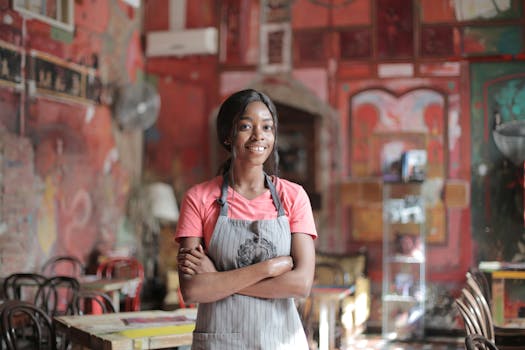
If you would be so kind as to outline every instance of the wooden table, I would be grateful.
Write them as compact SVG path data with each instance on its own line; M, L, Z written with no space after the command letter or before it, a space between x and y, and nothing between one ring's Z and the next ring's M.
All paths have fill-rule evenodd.
M57 332L66 334L75 347L81 346L96 350L134 350L157 349L187 345L191 345L192 339L192 333L195 327L196 309L179 309L174 311L163 311L159 310L151 311L125 312L96 315L70 316L59 316L54 318L54 322ZM183 317L187 320L178 320Z
M511 326L512 327L518 326L519 327L525 324L525 319L517 319L518 315L514 315L515 320L510 320L505 317L505 312L506 280L525 280L525 263L486 262L481 262L478 268L482 271L491 274L492 285L491 290L492 313L494 324L501 327Z
M312 288L311 294L315 302L319 302L319 350L331 350L336 349L335 344L335 323L339 302L345 297L351 294L354 290L354 286L319 286L319 285Z
M104 292L111 296L113 305L116 312L120 312L120 296L121 292L125 292L124 295L129 293L126 291L135 292L136 285L142 281L139 277L133 278L118 278L110 279L106 278L100 279L95 278L95 276L85 276L79 279L81 289L90 290L95 290Z

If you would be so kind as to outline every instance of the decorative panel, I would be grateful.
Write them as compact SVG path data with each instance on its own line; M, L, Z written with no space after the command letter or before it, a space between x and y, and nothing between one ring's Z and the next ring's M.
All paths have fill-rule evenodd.
M220 35L221 40L220 45L220 61L225 64L238 65L248 64L252 65L257 63L258 59L259 31L259 5L255 1L245 0L226 0L222 2L221 12Z
M412 149L426 149L428 157L426 177L429 184L438 192L446 176L446 157L447 143L445 123L446 117L445 113L446 103L444 96L439 92L425 88L413 90L399 96L383 89L372 88L355 94L350 100L351 116L350 136L351 146L349 163L352 168L350 172L352 178L379 178L397 171L402 152ZM374 205L352 207L352 237L357 241L381 240L381 231L372 222L359 219L378 211ZM428 230L430 243L445 243L447 239L446 230L445 207L439 199L428 208L429 222Z
M458 21L486 20L499 19L516 19L521 17L522 13L522 1L520 0L492 1L484 0L456 0L454 3L456 17Z
M318 28L325 27L329 25L330 9L328 8L312 2L309 0L294 0L292 6L292 11L293 15L291 19L291 24L293 29L314 28ZM314 16L311 14L315 14Z
M326 59L326 50L324 37L325 37L324 31L300 31L295 33L293 42L294 48L294 63L317 63L322 64Z
M398 0L377 0L377 44L378 56L380 59L401 58L411 58L413 55L413 40L414 36L413 17L413 10L412 1Z
M372 21L371 18L371 0L353 0L353 1L346 3L340 5L332 8L332 20L334 26L349 26L366 25L370 25Z
M454 1L448 0L420 0L420 17L422 22L425 23L451 22L455 21Z
M459 31L451 26L422 26L421 33L420 54L424 57L448 57L459 54L460 51L459 46Z
M508 54L519 54L523 49L523 38L522 27L518 26L477 27L471 26L463 29L463 53L466 55L485 55Z
M370 57L372 53L372 49L371 45L372 41L372 37L370 29L366 28L362 28L358 29L352 29L341 31L339 32L339 36L340 58L344 60L365 59Z
M479 247L479 260L517 261L522 258L520 248L525 240L524 232L523 181L523 166L515 165L500 152L496 146L492 134L492 129L499 119L503 122L513 120L525 120L525 106L524 102L525 90L525 62L499 62L495 63L472 63L471 68L471 99L470 104L472 132L471 144L472 154L472 192L472 235Z

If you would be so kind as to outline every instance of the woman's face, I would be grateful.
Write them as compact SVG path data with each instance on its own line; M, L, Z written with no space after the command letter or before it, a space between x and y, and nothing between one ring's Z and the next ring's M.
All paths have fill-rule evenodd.
M275 129L272 115L264 103L256 101L249 104L244 112L239 118L236 125L237 134L233 142L233 146L236 152L236 161L247 165L258 166L262 166L272 152L274 145L275 137L274 135Z

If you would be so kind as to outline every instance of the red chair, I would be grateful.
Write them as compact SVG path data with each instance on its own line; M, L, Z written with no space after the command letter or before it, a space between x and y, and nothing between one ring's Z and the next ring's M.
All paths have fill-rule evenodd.
M97 269L97 278L107 278L111 279L118 278L139 278L138 283L134 284L132 290L128 290L122 293L125 295L124 300L123 311L140 311L141 301L141 293L144 280L144 270L142 265L135 257L110 257L100 263Z

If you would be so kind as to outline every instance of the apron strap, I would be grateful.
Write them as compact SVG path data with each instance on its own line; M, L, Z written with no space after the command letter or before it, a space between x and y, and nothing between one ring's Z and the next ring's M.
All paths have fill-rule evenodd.
M266 181L266 183L269 189L275 206L278 212L278 217L283 216L285 215L283 207L280 199L277 193L275 186L271 180L270 176L265 173L264 173Z
M223 177L223 181L221 189L221 196L217 200L217 202L221 207L219 216L227 216L228 212L227 196L229 183L228 182L228 177L226 173ZM283 208L281 201L277 193L275 186L271 180L270 176L264 173L266 184L269 189L275 206L278 212L278 217L286 215Z
M219 216L227 216L228 210L227 198L229 182L228 184L228 177L226 173L223 177L223 181L221 189L221 197L217 199L217 201L220 207L221 207Z

